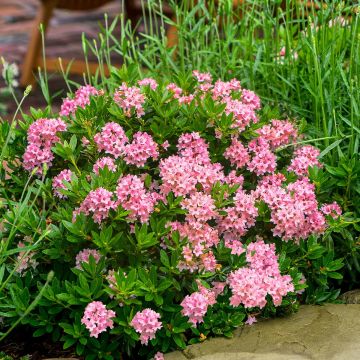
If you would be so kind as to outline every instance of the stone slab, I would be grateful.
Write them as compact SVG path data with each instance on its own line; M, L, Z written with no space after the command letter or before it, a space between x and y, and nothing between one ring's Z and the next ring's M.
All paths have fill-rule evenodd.
M236 330L232 339L216 338L208 340L203 343L190 346L183 352L174 352L166 355L165 360L184 360L188 359L205 360L308 360L353 360L360 359L360 304L342 305L336 303L323 306L302 306L299 311L291 316L262 321L251 326L245 326Z

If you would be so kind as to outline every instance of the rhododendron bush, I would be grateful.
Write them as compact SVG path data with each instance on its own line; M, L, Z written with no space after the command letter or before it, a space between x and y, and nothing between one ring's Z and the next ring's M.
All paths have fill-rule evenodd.
M23 319L23 323L34 327L35 336L51 333L54 339L63 341L65 348L75 346L77 353L88 358L119 358L119 353L140 357L162 359L162 353L202 340L211 335L231 336L232 330L246 323L251 325L258 317L293 311L307 286L308 271L324 286L327 276L338 278L341 261L333 259L331 253L320 259L326 251L317 240L341 215L341 208L335 203L319 204L310 172L322 167L317 149L303 140L294 122L269 118L268 111L262 110L258 95L243 87L238 79L213 80L210 74L194 71L185 84L146 78L139 81L126 79L123 70L119 72L113 92L87 85L65 99L58 115L33 110L12 141L18 145L17 167L13 166L9 182L32 181L28 199L36 208L27 214L14 245L24 249L14 255L15 264L8 265L17 275L18 288L40 288L48 271L54 270L54 278L44 291L37 308ZM15 221L13 209L10 205L6 211L5 234L7 225ZM14 199L21 195L14 192Z

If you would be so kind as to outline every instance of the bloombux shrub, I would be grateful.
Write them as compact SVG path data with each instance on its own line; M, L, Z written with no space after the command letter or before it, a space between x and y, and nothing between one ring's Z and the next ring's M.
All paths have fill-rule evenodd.
M316 197L316 186L308 179L309 167L321 167L318 150L302 141L295 124L288 120L271 119L269 112L262 110L256 93L242 88L238 79L213 81L210 74L194 71L181 85L148 78L136 81L125 68L114 74L114 79L121 85L110 91L88 85L80 88L63 102L59 116L50 115L47 111L34 111L13 133L4 125L3 134L10 134L6 176L2 179L9 189L3 214L3 243L14 250L2 273L14 275L2 290L9 301L1 306L7 311L4 326L9 326L20 317L23 325L33 327L35 337L50 333L55 341L62 340L65 348L75 346L77 354L90 358L114 359L121 353L139 357L161 359L163 353L200 341L211 335L231 336L233 330L244 323L251 324L259 317L292 311L308 283L314 294L314 283L318 282L322 298L337 297L335 292L326 292L328 276L337 279L342 262L321 246L317 240L342 213L337 203L319 204ZM41 299L36 299L36 309L26 313L26 309L34 299L37 289L41 289ZM52 278L42 287L49 271Z

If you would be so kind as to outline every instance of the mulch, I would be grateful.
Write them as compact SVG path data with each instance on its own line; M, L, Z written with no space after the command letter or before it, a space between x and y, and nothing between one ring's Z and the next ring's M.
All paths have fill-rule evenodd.
M55 343L52 341L50 336L45 336L38 338L33 338L32 333L30 329L19 328L19 330L14 330L0 345L0 353L2 352L9 356L13 357L14 360L18 360L23 356L28 355L30 360L42 360L52 358L73 358L82 359L79 357L75 356L73 350L63 350L61 342ZM2 360L1 353L0 355L0 360Z

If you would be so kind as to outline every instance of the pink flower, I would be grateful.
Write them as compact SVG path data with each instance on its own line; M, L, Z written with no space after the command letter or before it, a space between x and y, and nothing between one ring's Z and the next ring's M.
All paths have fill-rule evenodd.
M124 82L114 94L114 100L120 107L124 112L124 116L131 117L133 110L138 118L145 114L143 107L145 102L145 98L138 87L128 87Z
M90 104L90 96L95 95L99 95L99 91L95 88L93 86L87 85L79 88L75 93L74 99L68 98L64 99L63 103L60 110L60 115L63 116L67 116L71 114L74 114L78 107L83 108L85 108L86 105Z
M56 133L66 131L67 126L63 120L59 119L46 119L42 118L37 120L33 123L29 127L27 135L27 139L30 144L35 144L40 147L44 147L47 148L52 146L52 145L60 140Z
M182 93L183 92L181 88L179 87L174 83L170 83L166 88L168 91L172 92L175 99L179 99Z
M20 251L18 254L16 262L15 272L17 272L21 276L25 275L26 271L31 266L34 270L38 264L38 263L34 258L35 253L33 251L29 251L28 253L25 251ZM20 241L17 246L19 248L23 248L28 245L24 243Z
M84 135L81 139L81 142L84 147L88 146L90 143L90 142Z
M98 263L101 257L100 253L97 250L93 249L84 249L78 253L75 260L76 260L76 268L80 270L82 270L82 263L85 262L85 263L89 263L90 256L94 257L95 263Z
M275 149L281 146L289 144L291 140L292 141L296 140L298 136L296 128L288 121L284 121L273 119L275 120L271 120L271 124L262 127L255 131L270 144L271 148Z
M257 322L257 321L256 317L252 316L249 315L245 323L245 324L250 325L251 325Z
M158 87L158 83L152 78L145 78L143 79L138 81L138 85L141 86L149 86L151 90L155 91L157 88Z
M322 213L325 215L329 215L333 218L335 219L341 216L342 212L342 210L339 205L335 202L331 203L333 204L324 204L321 208Z
M186 158L190 161L194 161L201 165L210 163L210 159L208 149L208 145L205 140L201 138L200 134L196 132L191 133L187 133L183 134L179 137L177 146L179 155Z
M220 100L224 99L229 98L232 93L234 92L238 92L241 90L241 86L240 82L236 79L233 79L228 82L224 82L220 80L217 80L212 90L213 98L215 100Z
M63 189L67 189L67 188L64 182L71 182L71 178L72 174L71 170L66 169L62 171L58 174L58 175L54 177L52 183L52 187L54 191L54 195L60 198L66 198L66 196L62 194L59 190Z
M114 172L116 172L117 168L117 167L113 158L108 157L104 157L97 160L93 167L93 172L99 175L99 170L105 168L105 166L107 167L109 171Z
M238 100L234 100L230 98L226 98L224 101L226 105L225 111L226 115L232 114L234 122L231 127L238 129L239 132L243 131L248 126L252 123L257 123L258 119L253 108L250 106L245 104Z
M97 189L89 192L89 193L80 206L75 212L78 213L83 213L86 215L93 214L92 218L93 218L94 222L99 224L109 216L109 211L116 208L116 204L112 199L113 193L101 187Z
M60 140L56 133L65 131L67 126L61 119L39 119L29 126L27 137L28 143L29 143L23 157L23 165L26 170L30 171L37 167L39 168L37 172L41 175L43 164L47 164L49 168L54 157L51 151L52 146Z
M230 186L239 185L241 188L244 182L244 177L241 175L236 175L236 171L234 170L233 170L224 178L224 182Z
M188 198L183 199L181 203L181 208L188 210L188 214L186 216L186 220L190 222L205 222L212 219L216 216L214 200L210 197L212 196L199 192L195 192Z
M250 162L248 162L247 167L249 170L259 176L268 173L273 173L276 168L276 156L271 152L269 144L261 137L250 142L248 147L250 151L254 154Z
M103 150L107 153L113 155L116 159L124 154L125 146L128 141L128 139L123 129L119 124L112 122L105 124L100 133L98 133L94 136L94 140L98 148L99 152Z
M150 157L155 160L158 158L159 154L158 150L158 146L150 135L144 132L138 132L134 134L132 143L125 146L125 157L124 159L127 164L131 164L140 167L144 166L146 162Z
M288 168L288 171L293 171L296 175L300 176L304 176L308 175L308 168L316 166L318 167L322 167L322 165L319 161L318 158L321 152L316 148L310 145L306 145L299 148L295 151L295 157L291 160L291 164Z
M212 185L218 181L224 181L224 176L221 165L217 163L212 164L208 156L207 145L196 133L182 135L179 139L178 147L180 156L174 155L160 161L159 168L162 181L161 192L166 196L171 190L177 196L183 196L196 191L196 185L201 184L205 192L211 191Z
M112 318L116 316L115 312L111 310L107 310L105 306L102 302L98 301L93 301L86 306L83 317L81 321L86 327L90 332L90 336L97 338L100 333L106 331L108 326L111 330L114 326Z
M90 104L90 96L95 95L99 95L99 91L94 87L90 85L86 85L79 88L75 93L75 98L74 98L76 106L80 107L81 108L85 108L86 105Z
M74 99L69 98L65 98L61 106L59 115L62 116L67 116L74 113L76 111L77 107L76 103L74 100Z
M52 160L55 158L50 148L42 148L35 144L29 144L27 147L25 152L23 156L23 165L26 170L30 171L38 167L37 173L42 174L42 167L46 164L49 168L52 164Z
M165 360L164 355L163 353L159 352L157 352L154 356L154 360Z
M195 326L199 323L203 322L203 318L206 314L208 307L208 299L204 295L199 292L195 292L190 295L187 295L180 304L183 308L181 312L183 316L187 316L189 318L189 322Z
M161 188L161 192L166 195L171 191L177 196L185 195L196 190L197 179L192 175L193 171L192 169L193 167L191 163L185 158L177 156L172 156L161 160L159 165L160 175L162 181Z
M252 91L245 89L243 89L242 92L241 98L242 102L251 108L251 109L256 110L260 109L261 105L260 104L260 98Z
M188 95L181 96L178 98L179 104L190 104L194 99L194 95L192 94Z
M202 268L206 271L210 272L214 272L216 271L217 263L215 256L212 251L210 251L205 253L200 256L201 262L202 263L200 267L201 268Z
M168 140L164 141L162 145L161 145L164 150L167 150L170 145L168 141L166 141Z
M245 308L250 308L257 307L264 308L267 302L266 296L271 295L275 306L280 306L283 297L289 292L293 292L294 288L291 277L287 275L282 276L280 273L274 244L268 245L261 240L257 240L257 242L249 244L247 251L247 259L249 262L249 267L243 267L230 273L228 277L228 282L229 286L232 291L232 295L230 299L230 304L235 307L243 304Z
M211 74L209 73L200 73L199 71L195 70L193 72L193 76L196 78L199 83L211 83L212 79Z
M154 206L158 199L150 192L146 190L143 182L138 176L132 175L127 175L119 179L118 185L116 189L117 201L117 206L121 205L123 209L130 211L129 219L134 220L139 219L143 223L147 223L151 214L154 210Z
M214 282L212 283L213 287L212 290L215 294L215 296L217 296L223 293L224 289L226 285L226 282Z
M224 157L230 161L231 165L236 166L237 170L243 167L249 162L250 158L249 154L247 150L244 146L238 139L234 138L233 137L231 145L228 147L224 153Z
M258 214L258 210L255 205L255 201L256 199L253 194L247 194L243 189L238 189L234 197L234 206L222 209L226 211L227 215L218 218L217 220L219 232L223 234L225 239L225 246L231 248L233 254L241 254L243 251L242 244L238 242L239 238L245 235L249 229L255 225L255 221Z
M271 222L275 225L272 231L274 235L281 237L283 241L294 240L298 242L301 239L305 239L312 234L319 234L323 233L326 227L325 219L323 215L318 209L318 204L316 200L314 185L310 183L309 179L304 177L290 184L285 188L279 186L283 180L279 175L276 180L274 175L272 182L268 181L260 183L254 194L267 203L271 210Z
M162 324L159 320L160 318L160 314L148 308L147 308L142 311L136 313L130 324L140 335L140 339L141 343L147 345L149 340L155 339L155 334L158 330L162 328Z

